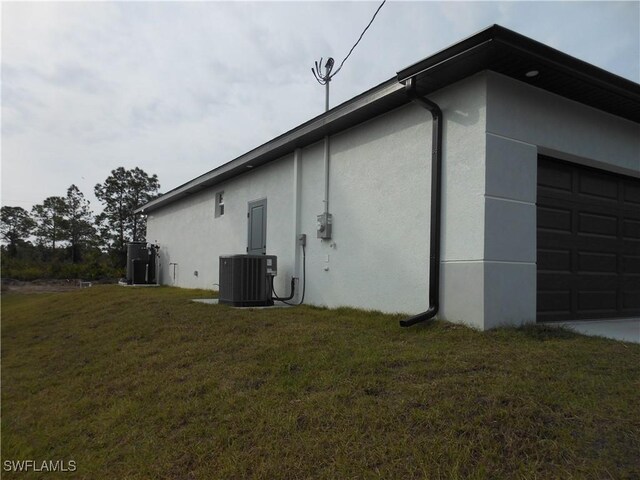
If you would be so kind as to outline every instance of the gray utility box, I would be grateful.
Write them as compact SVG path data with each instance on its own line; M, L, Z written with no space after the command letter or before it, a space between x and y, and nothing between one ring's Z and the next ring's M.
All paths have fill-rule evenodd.
M326 239L332 239L332 214L328 213L324 213L317 216L317 238Z
M238 254L238 255L219 256L219 303L240 307L263 306L273 306L272 291L273 278L277 273L277 257L272 255L258 255Z

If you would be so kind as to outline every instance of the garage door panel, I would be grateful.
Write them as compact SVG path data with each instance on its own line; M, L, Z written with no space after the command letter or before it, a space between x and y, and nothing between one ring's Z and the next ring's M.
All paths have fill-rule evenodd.
M567 248L563 249L551 249L539 248L537 254L538 271L549 272L571 272L571 250Z
M614 252L610 253L600 252L593 252L583 251L577 253L577 258L578 262L577 269L579 273L608 273L617 275L618 265L618 255Z
M598 318L616 318L640 315L640 180L542 157L539 157L537 213L537 249L538 321Z
M582 252L610 254L618 255L620 248L620 241L615 237L590 233L577 233L569 240L563 239L564 243L571 242L573 255L577 256Z
M572 212L570 208L557 206L555 207L551 207L544 205L538 206L537 214L538 228L541 230L549 230L559 232L570 233L572 226Z
M578 193L588 201L588 197L594 197L600 201L605 200L603 201L617 202L618 198L618 180L615 178L607 178L603 179L602 176L595 172L591 172L587 171L578 176L579 182Z
M593 234L613 238L617 238L618 234L618 217L614 215L607 215L599 213L589 212L578 212L578 234Z
M537 251L564 251L569 253L569 256L572 256L574 239L574 236L569 233L563 234L557 234L554 232L542 231L538 231L537 238Z
M623 200L629 204L640 205L640 186L628 181L623 182Z
M571 290L565 289L567 290L545 291L539 291L537 297L538 313L546 315L564 315L568 316L571 312L569 307L571 303Z
M622 233L622 237L624 240L628 240L640 242L640 221L632 219L623 219ZM640 244L636 244L636 248L640 248Z
M640 309L640 290L632 290L623 292L623 312L628 313L629 316L637 314L637 310Z
M554 232L539 232L537 236L538 245L538 249L563 250L569 250L572 255L577 255L577 252L585 251L603 253L611 253L618 254L622 247L620 239L609 236L590 233L557 234ZM631 246L624 252L634 252L635 242L628 242Z
M538 188L542 191L557 191L571 193L572 189L572 171L570 167L564 164L557 163L547 165L545 169L538 172Z
M616 291L619 287L619 277L615 273L611 274L581 273L573 274L573 278L571 279L572 285L578 292L611 291Z
M572 274L569 272L538 272L538 281L542 287L537 290L541 291L546 291L569 290L572 288Z
M593 314L615 314L617 307L617 290L596 290L590 291L588 290L578 291L578 304L577 309L579 313L586 314L593 317Z
M625 291L640 291L640 274L633 273L633 274L626 275L622 276L621 283L622 289Z
M622 270L624 274L632 275L636 272L640 272L640 256L632 255L623 255L622 260Z

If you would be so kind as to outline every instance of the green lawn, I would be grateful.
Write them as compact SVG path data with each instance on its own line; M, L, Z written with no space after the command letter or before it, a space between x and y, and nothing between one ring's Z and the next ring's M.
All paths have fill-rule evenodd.
M8 460L75 460L78 469L74 473L50 474L45 478L127 479L254 478L515 479L640 479L640 345L580 336L566 331L531 327L481 332L439 321L406 329L398 328L399 317L347 309L329 310L308 307L262 310L241 310L188 302L190 298L207 296L206 292L168 288L136 289L113 286L98 286L69 293L28 295L12 294L2 296L2 466ZM3 473L3 478L41 478L43 474Z

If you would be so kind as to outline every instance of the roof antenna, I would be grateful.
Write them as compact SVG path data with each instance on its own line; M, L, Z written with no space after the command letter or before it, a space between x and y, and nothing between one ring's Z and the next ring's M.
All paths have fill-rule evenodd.
M334 66L334 58L329 57L325 65L325 73L321 74L322 61L322 57L319 62L315 62L315 68L311 69L316 80L322 85L326 85L325 94L325 112L329 110L329 85L331 80L342 68L344 64L363 37L365 33L371 25L382 7L387 1L383 0L375 12L367 26L365 28L356 42L352 47L335 72L331 73Z
M325 65L325 73L323 74L321 73L320 68L322 64L322 57L319 62L317 60L315 63L315 68L311 69L314 76L319 83L326 86L325 91L325 112L329 110L329 85L332 77L331 73L334 65L334 59L331 57L329 57Z

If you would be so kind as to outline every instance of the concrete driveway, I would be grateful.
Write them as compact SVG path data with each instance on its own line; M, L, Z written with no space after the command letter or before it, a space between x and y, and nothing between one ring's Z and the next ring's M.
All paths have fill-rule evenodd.
M546 323L552 325L560 326L571 329L579 333L590 336L599 336L629 342L640 343L640 318L630 318L630 319L573 321Z

